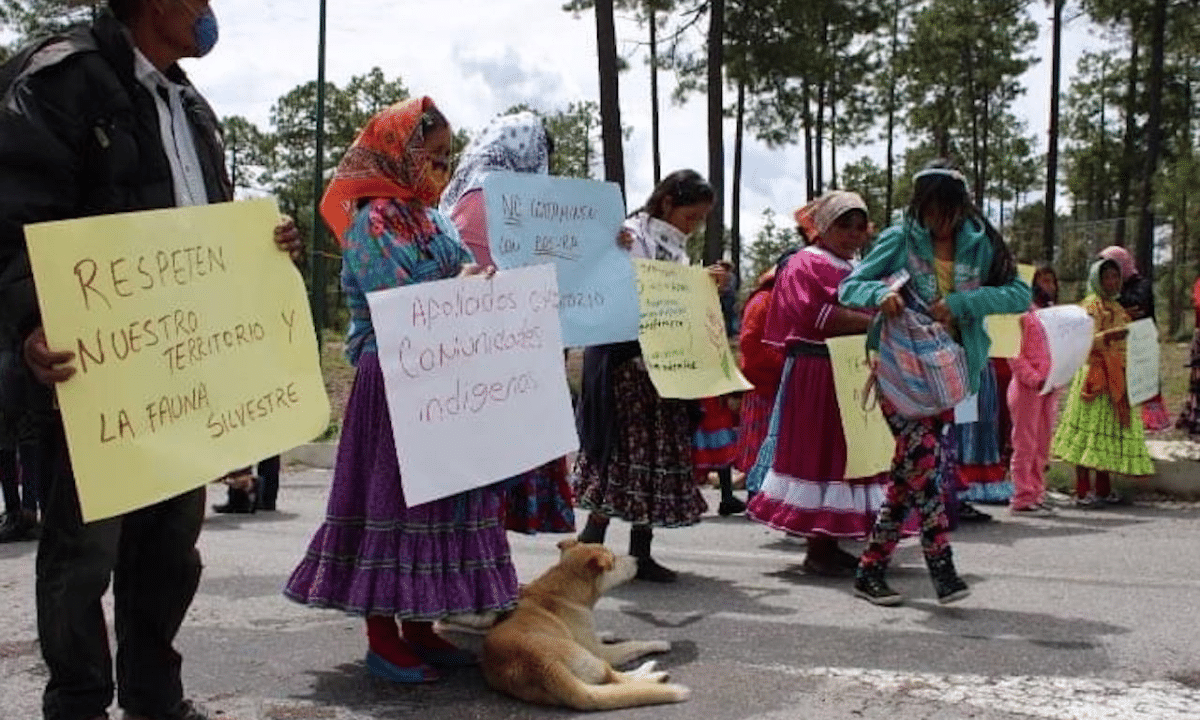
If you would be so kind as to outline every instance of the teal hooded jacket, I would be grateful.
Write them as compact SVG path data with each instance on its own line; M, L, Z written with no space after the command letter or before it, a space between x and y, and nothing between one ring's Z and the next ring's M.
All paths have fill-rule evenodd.
M955 237L955 289L944 299L955 318L966 355L971 393L977 392L983 367L987 361L991 342L983 323L986 315L1020 313L1027 310L1031 301L1031 287L1019 277L1002 286L986 286L982 285L994 258L992 244L981 224L973 219L966 219ZM931 306L938 298L932 239L928 229L908 218L903 222L883 231L867 256L839 286L839 301L846 307L876 309L889 291L888 279L905 269L910 275L912 288ZM875 323L868 339L868 347L877 347L879 323Z

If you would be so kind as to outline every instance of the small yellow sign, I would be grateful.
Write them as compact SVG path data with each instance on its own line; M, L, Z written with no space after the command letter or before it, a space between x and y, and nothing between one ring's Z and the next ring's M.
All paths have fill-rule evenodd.
M74 352L76 375L56 388L85 522L115 516L198 487L230 471L308 441L323 431L329 420L329 404L322 379L314 331L302 279L285 254L274 246L271 233L280 216L273 199L112 215L27 226L26 235L49 347Z
M684 399L711 397L747 390L753 387L742 375L731 353L714 281L704 268L659 261L634 258L640 306L639 338L643 358L653 384L661 397Z
M1020 314L989 315L985 320L987 332L991 340L989 356L995 358L1013 358L1019 354L1021 338L1019 323ZM1031 265L1020 264L1018 268L1019 276L1027 283L1032 284L1036 268Z
M861 335L830 338L826 341L832 365L835 389L847 450L847 461L844 478L867 477L890 470L895 450L895 440L881 410L875 402L864 408L864 396L871 369L865 353L866 337Z

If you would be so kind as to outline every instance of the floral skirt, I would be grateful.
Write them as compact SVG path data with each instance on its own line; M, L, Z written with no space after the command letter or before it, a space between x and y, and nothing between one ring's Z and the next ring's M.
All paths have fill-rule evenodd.
M697 523L708 507L695 481L692 459L692 435L688 401L659 398L647 372L634 359L614 368L612 382L615 395L617 435L606 463L580 453L574 486L578 507L637 524L649 524L661 527L680 527Z
M1081 392L1089 367L1085 365L1076 375L1071 384L1067 404L1054 435L1051 451L1054 456L1073 464L1096 470L1107 471L1136 477L1153 475L1155 468L1147 450L1140 411L1130 411L1130 423L1127 428L1120 423L1110 398L1105 394L1090 400L1082 399Z
M572 533L576 530L573 506L573 492L567 478L567 458L559 458L512 479L507 483L505 517L504 525L507 530L525 534L548 533Z
M359 615L393 615L402 619L435 620L449 615L507 610L517 603L517 579L502 521L504 485L493 485L412 507L406 505L385 395L383 376L376 353L361 356L345 415L324 521L313 536L305 556L287 582L284 593L290 600L318 607L335 608Z

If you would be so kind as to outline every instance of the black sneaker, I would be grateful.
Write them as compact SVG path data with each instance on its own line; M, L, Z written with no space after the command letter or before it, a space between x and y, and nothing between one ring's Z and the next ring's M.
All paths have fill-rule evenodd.
M668 583L675 582L677 578L676 572L662 566L649 556L637 558L637 571L635 575L636 579L662 583Z
M978 523L988 522L993 520L993 516L980 510L970 503L962 502L959 508L958 515L960 522L980 522Z
M948 548L936 557L926 557L926 561L939 603L944 604L952 603L967 597L970 593L969 587L957 573L953 564L951 550Z
M855 596L865 599L873 604L883 606L893 606L901 604L903 600L903 596L891 588L883 578L883 568L875 568L865 569L860 566L857 572L853 591Z

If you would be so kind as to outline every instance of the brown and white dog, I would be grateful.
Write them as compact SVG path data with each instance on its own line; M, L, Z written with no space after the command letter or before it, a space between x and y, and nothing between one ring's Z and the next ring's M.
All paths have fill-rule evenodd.
M606 644L600 640L594 627L593 607L603 592L634 577L637 560L628 556L617 556L600 544L583 544L570 538L557 544L562 552L558 563L522 589L517 608L488 632L482 647L481 664L486 679L492 687L522 700L549 705L561 705L580 710L603 710L687 700L691 690L681 685L665 683L668 673L656 671L652 660L627 673L613 669L649 653L666 652L671 647L667 641L626 641Z

